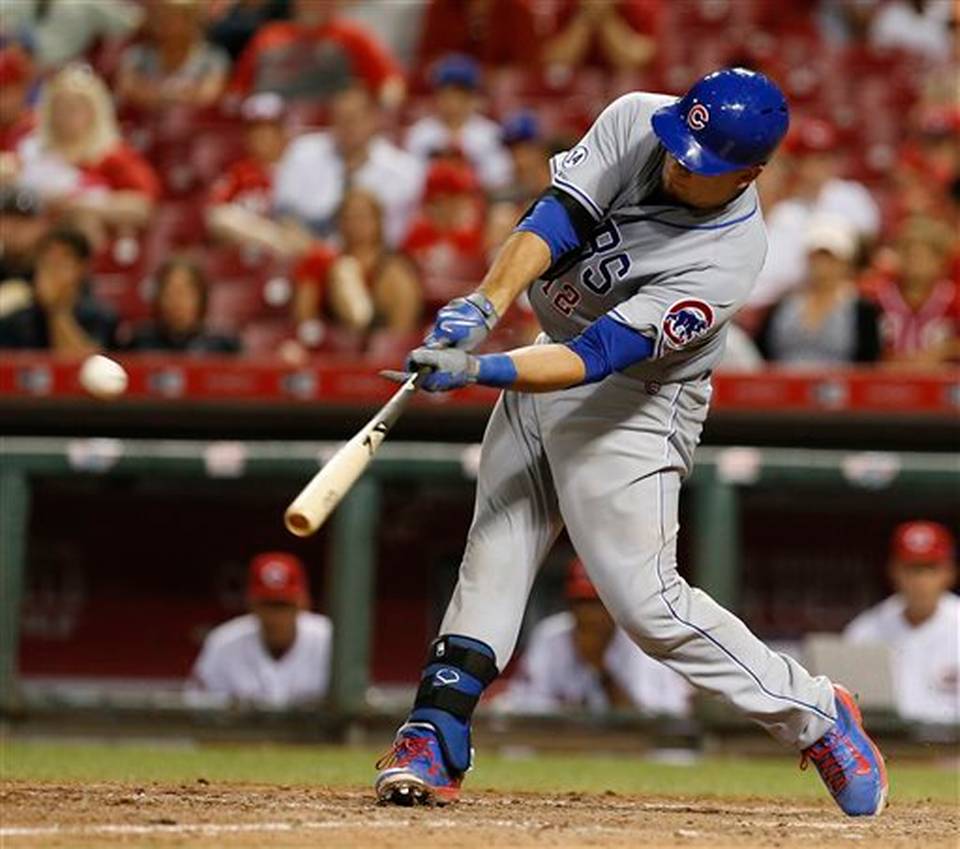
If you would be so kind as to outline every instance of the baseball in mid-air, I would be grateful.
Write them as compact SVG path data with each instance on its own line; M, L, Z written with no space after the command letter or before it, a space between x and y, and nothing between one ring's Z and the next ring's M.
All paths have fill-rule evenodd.
M98 354L88 357L82 364L79 374L79 382L87 392L96 397L103 399L112 399L117 397L125 391L128 385L128 375L122 366L115 361L105 356Z

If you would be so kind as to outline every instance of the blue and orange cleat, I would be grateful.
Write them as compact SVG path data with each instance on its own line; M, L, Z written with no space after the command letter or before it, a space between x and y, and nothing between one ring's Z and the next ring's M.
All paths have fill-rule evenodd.
M801 769L805 768L808 761L812 761L828 789L841 809L849 816L873 816L881 813L886 804L888 792L888 780L883 756L863 728L861 713L851 693L841 686L834 686L837 717L836 725L816 742L802 752Z
M423 723L407 723L399 729L391 750L377 762L376 768L380 770L375 781L375 789L379 803L409 806L416 804L429 804L444 805L458 799L462 776L453 776L445 765L440 744L433 727Z

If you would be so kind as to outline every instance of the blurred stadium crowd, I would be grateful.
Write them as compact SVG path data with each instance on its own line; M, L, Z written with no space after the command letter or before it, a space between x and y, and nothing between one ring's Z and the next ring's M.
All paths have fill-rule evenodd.
M0 45L0 346L85 354L97 349L280 356L292 364L331 354L399 358L421 334L437 306L477 285L493 253L530 201L550 182L549 157L571 146L607 102L630 89L680 92L700 74L725 64L755 67L774 77L790 96L793 119L789 140L759 181L771 241L768 259L729 356L731 365L880 363L892 367L935 367L960 360L960 161L956 55L958 4L949 0L415 0L21 0L4 8ZM508 347L532 338L534 318L518 308L492 342Z

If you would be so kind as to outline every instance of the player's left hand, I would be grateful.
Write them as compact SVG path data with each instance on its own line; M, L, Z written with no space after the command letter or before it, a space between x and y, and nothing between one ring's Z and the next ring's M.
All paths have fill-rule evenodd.
M427 369L428 373L419 383L419 387L429 392L440 392L452 390L476 383L479 370L479 361L476 357L458 349L434 349L423 347L414 350L408 355L406 369L411 372Z

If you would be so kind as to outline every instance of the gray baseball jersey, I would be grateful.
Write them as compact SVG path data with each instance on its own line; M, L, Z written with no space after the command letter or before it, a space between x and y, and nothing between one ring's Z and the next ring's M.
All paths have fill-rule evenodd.
M655 341L653 357L599 382L548 394L503 393L484 434L474 514L456 588L440 632L470 636L490 644L502 669L514 650L528 595L542 559L564 525L605 606L635 643L700 688L722 697L784 742L802 748L816 741L834 722L833 687L825 677L814 678L795 661L770 650L734 615L685 582L676 568L680 481L690 470L710 399L709 371L723 352L724 326L747 295L764 260L765 237L755 189L750 187L722 209L700 212L669 203L657 190L664 153L650 127L651 114L671 97L631 93L608 106L582 141L555 163L553 185L575 197L597 222L589 243L566 269L531 286L531 299L547 335L565 341L606 313Z
M588 242L560 274L530 287L530 300L545 332L555 341L567 341L605 313L650 337L656 343L654 357L625 370L625 374L642 380L669 383L702 375L714 367L723 353L726 323L746 298L765 260L766 237L757 194L753 185L720 210L700 211L672 203L659 193L664 152L651 128L650 118L658 108L674 100L669 96L633 92L620 98L607 107L577 147L552 159L553 186L576 199L597 222Z

